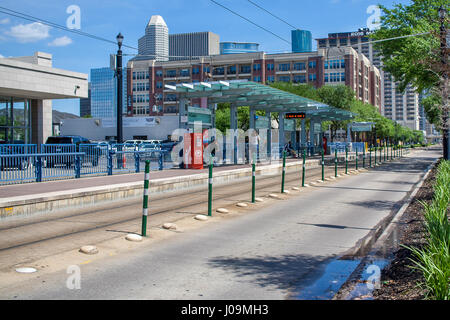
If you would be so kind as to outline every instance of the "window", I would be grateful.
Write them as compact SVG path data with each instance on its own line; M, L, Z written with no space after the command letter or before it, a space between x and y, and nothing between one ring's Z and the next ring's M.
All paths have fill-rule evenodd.
M199 74L199 68L197 67L193 67L192 70L192 74Z
M267 76L267 82L274 82L275 81L275 77L273 76Z
M290 82L291 80L290 76L281 76L277 79L281 82Z
M306 83L306 75L295 75L293 78L293 82L296 83Z
M218 68L214 68L213 71L213 75L224 75L224 67L220 67Z
M240 68L240 73L251 73L251 65L241 65Z
M189 69L181 69L180 72L180 76L184 77L188 77L190 76L190 72Z
M209 73L210 71L210 67L208 66L209 67L204 67L203 70L203 72Z
M299 63L294 63L293 68L295 70L306 70L306 64L303 62L297 62Z
M329 46L332 47L336 47L337 42L336 39L329 39Z
M311 68L316 68L316 61L311 61L308 63L308 67Z
M324 39L320 40L319 41L319 48L325 48L326 46L326 40Z
M290 63L282 63L284 64L279 64L278 66L278 70L281 71L289 71L290 69Z
M315 73L311 73L310 75L309 73L309 81L316 81L316 74Z
M163 75L163 71L162 70L158 70L155 72L157 78L158 77L162 77Z
M255 76L253 80L255 82L261 82L261 76Z
M133 72L133 80L136 80L136 72Z
M261 69L261 64L259 63L255 63L253 66L253 70L256 71L262 70Z
M174 69L170 70L166 70L166 77L176 77L176 70L172 70Z
M347 39L348 38L341 38L340 41L340 46L346 46L348 42Z
M158 89L163 88L163 82L161 81L157 81L156 84L156 88L160 88Z
M237 70L235 65L227 67L227 74L236 74L236 72Z
M274 64L272 63L268 63L267 66L267 70L269 71L273 71L274 69Z

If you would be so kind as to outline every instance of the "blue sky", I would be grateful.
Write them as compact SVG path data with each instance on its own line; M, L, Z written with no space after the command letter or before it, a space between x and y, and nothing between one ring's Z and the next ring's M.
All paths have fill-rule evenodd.
M137 48L138 38L142 36L146 25L153 14L161 15L165 20L171 33L210 31L220 35L220 41L260 42L260 49L267 52L281 52L290 51L290 44L255 26L208 0L135 0L131 1L99 0L92 1L82 0L39 0L2 0L0 6L64 25L71 14L65 12L70 5L77 5L80 9L80 31L92 34L115 41L115 36L120 32L125 36L124 43ZM53 66L55 67L89 74L91 68L105 67L109 65L109 54L118 50L116 45L92 39L61 30L40 25L15 17L10 16L0 12L0 57L32 55L36 51L53 53ZM329 32L339 32L354 31L361 27L367 27L367 20L371 14L366 12L369 6L380 4L390 7L395 3L408 1L360 0L251 0L300 29L310 30L314 38L326 37ZM287 25L259 9L246 0L215 0L289 41L291 36L291 28ZM55 100L52 105L57 110L79 114L79 99ZM136 54L136 50L126 48L123 53Z

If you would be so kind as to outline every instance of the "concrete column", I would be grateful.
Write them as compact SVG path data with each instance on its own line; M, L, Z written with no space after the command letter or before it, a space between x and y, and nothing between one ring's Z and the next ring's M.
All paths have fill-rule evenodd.
M314 125L315 121L312 117L310 120L310 138L311 150L311 154L314 154L314 148L315 138Z
M31 117L32 143L39 145L38 146L38 150L40 150L40 145L46 142L47 138L52 135L52 100L32 100L31 105Z
M238 160L237 147L238 149L237 140L237 134L236 130L238 126L237 110L237 106L235 104L231 104L230 107L230 128L232 129L233 133L233 164L237 164Z
M179 105L179 128L186 129L188 128L188 111L187 109L188 99L181 97L180 96Z
M255 129L255 109L250 107L250 111L249 128L251 129Z
M302 119L301 122L301 145L302 147L306 147L307 138L306 135L306 119Z

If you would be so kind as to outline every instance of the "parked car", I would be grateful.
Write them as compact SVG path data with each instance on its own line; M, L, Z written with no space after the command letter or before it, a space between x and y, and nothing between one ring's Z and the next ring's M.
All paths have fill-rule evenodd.
M52 136L47 138L46 145L55 145L50 151L50 153L79 152L83 152L87 153L81 158L81 163L90 163L94 166L97 166L99 162L99 158L102 153L101 149L98 145L92 144L90 140L86 138L79 136ZM75 156L52 156L47 159L47 167L53 167L57 164L64 164L68 167L72 166L75 161ZM75 150L71 150L64 148L64 145L75 145ZM79 148L81 144L86 144L81 149Z

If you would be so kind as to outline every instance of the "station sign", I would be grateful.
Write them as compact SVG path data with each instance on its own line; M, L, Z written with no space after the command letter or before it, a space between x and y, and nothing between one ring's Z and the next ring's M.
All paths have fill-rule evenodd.
M306 117L306 113L300 112L296 113L286 113L285 115L285 119L305 119Z

